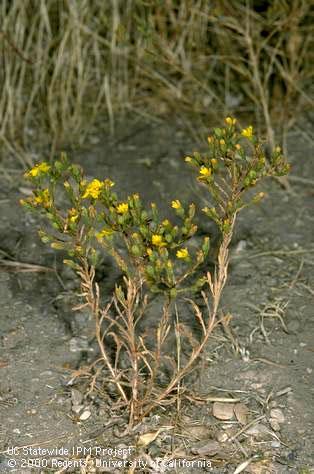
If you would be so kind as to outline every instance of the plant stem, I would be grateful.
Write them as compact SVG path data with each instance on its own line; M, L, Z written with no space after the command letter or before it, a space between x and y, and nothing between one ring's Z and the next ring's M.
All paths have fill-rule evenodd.
M224 234L218 253L218 263L213 280L209 272L208 272L207 276L213 299L211 314L208 315L208 320L206 326L206 331L202 340L197 348L193 350L193 352L189 360L185 366L180 369L170 382L165 390L152 402L148 406L142 414L142 418L149 414L156 405L160 404L161 401L168 396L171 392L190 371L193 365L200 355L204 348L216 324L220 321L216 321L221 295L226 282L229 262L229 247L232 237L236 216L236 212L233 216L230 228L228 232Z

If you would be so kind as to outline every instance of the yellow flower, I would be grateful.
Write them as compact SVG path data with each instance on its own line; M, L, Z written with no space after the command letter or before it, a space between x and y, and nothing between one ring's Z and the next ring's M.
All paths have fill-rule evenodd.
M189 162L188 163L192 161L192 158L190 156L186 156L188 157L185 157L185 162Z
M34 198L34 203L37 204L41 204L46 207L49 207L51 204L51 197L48 189L43 189L45 190L41 191L39 195Z
M171 204L172 208L176 209L180 209L181 207L181 202L178 200L173 200Z
M113 232L114 231L108 228L103 228L101 231L96 233L95 236L96 237L98 241L100 241L105 237L112 235Z
M117 207L116 209L118 214L122 214L122 215L127 213L129 208L129 207L128 203L120 203Z
M147 248L147 255L150 256L152 255L153 251L151 248Z
M75 223L79 217L79 215L76 209L75 208L71 208L69 211L69 219L71 223Z
M162 221L162 225L165 227L169 226L170 225L170 221L168 219L164 219L166 220Z
M225 140L224 139L220 139L220 142L219 140L220 145L225 145Z
M51 166L45 162L43 162L41 163L36 165L30 170L26 173L25 172L25 177L35 177L41 174L44 174L48 172L51 168Z
M158 247L162 247L166 245L166 244L163 240L162 236L157 234L154 234L152 237L152 244Z
M232 126L230 125L235 125L236 121L236 119L231 117L227 117L226 116L225 121L226 124Z
M211 176L211 169L204 166L203 165L200 169L200 174L205 177L207 177Z
M83 199L87 198L91 198L96 199L98 198L101 192L104 187L105 183L98 180L99 179L94 179L88 184L82 197Z
M208 136L207 138L208 144L211 144L213 139L211 136Z
M241 146L238 142L235 146L236 149L239 150L241 149Z
M213 167L216 167L218 163L217 159L214 158L210 160Z
M253 127L251 125L246 128L242 130L241 135L247 138L251 138L253 135Z
M279 146L278 146L275 148L275 152L278 153L282 152L281 151L281 147Z
M183 249L179 249L176 253L177 258L181 259L185 259L189 257L189 253L187 248L181 248Z

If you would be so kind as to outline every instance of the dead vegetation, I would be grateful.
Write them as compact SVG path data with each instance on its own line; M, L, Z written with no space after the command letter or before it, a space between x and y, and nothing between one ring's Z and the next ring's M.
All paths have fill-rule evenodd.
M234 112L255 115L261 131L266 133L271 147L276 132L284 142L285 132L293 123L299 109L314 104L307 90L313 75L311 64L313 59L313 31L311 3L305 0L264 2L245 2L238 0L209 3L205 0L157 1L128 0L63 2L58 0L13 2L4 0L0 8L2 64L1 70L0 137L3 152L14 155L24 166L33 162L38 153L53 156L56 150L71 145L79 146L85 141L88 134L109 120L111 133L121 112L157 117L175 115L197 136L208 123L213 110L220 110L222 116Z
M140 320L145 314L148 295L143 296L144 288L133 280L125 278L125 291L118 286L111 301L105 308L101 308L99 286L94 282L95 273L86 260L82 260L78 274L81 280L82 296L86 302L74 308L80 310L87 306L92 312L95 319L95 332L100 353L100 360L104 363L109 375L109 383L114 384L122 404L129 414L129 427L133 428L134 424L142 420L158 407L167 406L177 402L177 409L184 390L181 384L184 378L193 371L215 327L220 324L224 316L218 316L218 309L222 291L226 282L228 269L228 251L231 235L227 235L219 251L217 270L212 277L208 271L207 278L212 300L209 305L207 293L202 292L206 315L193 300L189 300L194 310L196 324L201 328L199 341L194 337L190 329L179 320L179 315L175 304L176 321L172 321L172 300L166 299L162 309L162 316L156 316L159 320L156 330L153 347L149 347L145 334L138 334L137 327ZM168 366L169 378L164 386L159 384L160 376L165 370ZM182 361L182 341L189 345L187 360ZM168 342L169 335L175 332L175 351L170 350ZM114 349L113 361L111 354ZM108 339L112 341L109 345Z

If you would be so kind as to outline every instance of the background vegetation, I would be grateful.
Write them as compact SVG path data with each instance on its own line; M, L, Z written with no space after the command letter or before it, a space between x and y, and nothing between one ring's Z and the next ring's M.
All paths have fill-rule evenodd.
M110 126L110 131L114 132L116 120L121 113L142 114L154 119L174 115L195 134L202 133L203 125L207 128L213 114L223 117L229 114L255 114L255 125L259 127L259 133L265 131L272 146L275 132L282 141L288 127L292 125L299 109L313 105L313 100L309 95L309 87L313 74L313 2L306 0L279 0L267 1L215 0L79 0L2 0L0 8L0 35L1 55L0 140L2 153L14 154L23 165L33 163L38 154L53 155L55 151L71 145L80 146L93 128Z

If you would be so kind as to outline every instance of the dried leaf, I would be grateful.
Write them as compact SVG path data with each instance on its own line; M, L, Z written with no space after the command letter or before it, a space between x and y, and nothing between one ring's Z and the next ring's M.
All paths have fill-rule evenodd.
M142 435L138 438L137 445L139 447L145 447L152 443L158 436L159 435L161 430L159 429L158 431L146 433Z
M233 418L234 414L234 406L236 406L232 403L228 403L216 402L213 405L213 416L221 420L230 420Z
M253 460L254 459L253 457L245 461L239 465L237 467L233 474L239 474L245 470Z
M237 403L234 407L234 413L237 419L241 425L246 425L247 423L247 421L248 409L246 405L242 403Z

